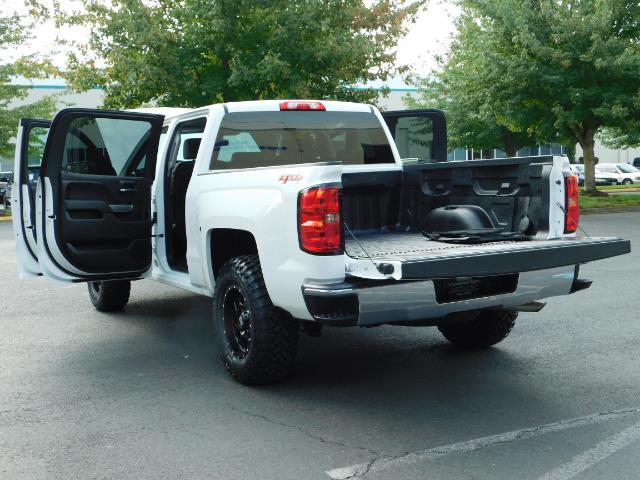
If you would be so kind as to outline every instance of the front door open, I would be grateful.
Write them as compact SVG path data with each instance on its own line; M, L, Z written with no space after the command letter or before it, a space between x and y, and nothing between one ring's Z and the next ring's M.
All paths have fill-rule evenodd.
M18 262L18 272L21 277L27 277L41 274L37 256L36 211L36 189L46 141L51 122L46 120L32 119L21 119L17 136L14 169L14 182L12 186L11 204Z

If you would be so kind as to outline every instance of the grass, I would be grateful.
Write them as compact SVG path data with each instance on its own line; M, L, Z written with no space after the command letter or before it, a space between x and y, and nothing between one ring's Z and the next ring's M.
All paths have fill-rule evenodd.
M635 194L623 195L597 196L593 196L586 194L581 194L579 201L581 208L596 208L629 207L640 206L640 194L636 195Z
M640 184L636 183L631 185L621 185L601 186L597 186L597 190L605 192L614 192L612 193L624 191L629 192L633 192L637 191L640 192Z

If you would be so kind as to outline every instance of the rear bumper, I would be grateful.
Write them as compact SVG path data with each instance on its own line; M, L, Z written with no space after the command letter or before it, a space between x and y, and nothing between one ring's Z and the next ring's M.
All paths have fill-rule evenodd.
M393 281L389 282L361 281L344 282L337 284L316 284L310 282L302 286L303 295L308 309L315 321L326 325L343 326L373 326L383 324L429 323L430 319L436 320L459 312L495 308L512 308L548 297L564 295L586 288L584 281L577 278L577 266L571 265L557 268L525 272L519 275L518 283L514 292L446 303L438 303L434 281Z

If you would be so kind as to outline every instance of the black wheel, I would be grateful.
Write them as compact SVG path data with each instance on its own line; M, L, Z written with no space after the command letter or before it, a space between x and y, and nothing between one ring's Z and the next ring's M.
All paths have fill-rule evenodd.
M131 282L127 280L115 280L113 281L102 281L88 282L88 287L90 299L96 310L104 312L121 311L128 302L130 295Z
M633 181L631 179L627 178L625 178L622 182L623 185L628 185L633 184Z
M470 322L447 325L442 325L438 327L440 331L447 340L457 347L470 349L479 348L486 348L498 343L507 337L514 326L517 313L500 310L486 310L481 312Z
M221 357L227 369L236 380L244 384L266 384L282 379L290 373L294 364L298 345L299 326L289 315L275 308L270 299L265 286L258 257L254 255L246 255L231 259L224 265L216 281L213 316L216 328Z

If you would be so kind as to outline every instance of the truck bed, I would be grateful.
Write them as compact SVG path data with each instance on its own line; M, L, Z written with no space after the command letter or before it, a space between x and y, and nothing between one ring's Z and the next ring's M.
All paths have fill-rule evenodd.
M568 238L547 240L505 241L471 245L446 243L428 239L420 233L411 232L369 234L357 236L357 241L349 234L345 240L345 251L348 256L355 259L366 259L370 257L377 262L400 262L402 267L402 279L447 278L465 276L485 276L545 269L578 264L622 254L630 251L630 242L617 238Z

